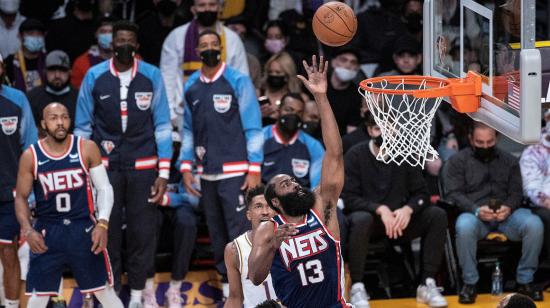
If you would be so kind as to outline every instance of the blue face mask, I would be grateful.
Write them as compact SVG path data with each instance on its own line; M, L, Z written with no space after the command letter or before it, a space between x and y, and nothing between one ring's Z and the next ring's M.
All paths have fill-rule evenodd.
M28 51L33 53L41 51L44 47L45 43L44 42L44 38L41 36L25 36L23 40L23 44L24 46Z
M98 35L98 45L103 49L111 49L112 37L112 33L102 33Z

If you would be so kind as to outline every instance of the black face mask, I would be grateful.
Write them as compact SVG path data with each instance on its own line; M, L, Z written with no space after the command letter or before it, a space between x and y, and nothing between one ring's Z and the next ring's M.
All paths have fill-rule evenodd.
M268 75L267 79L267 83L270 88L274 90L278 90L282 88L286 85L287 81L285 76L273 75Z
M487 163L491 161L495 158L496 151L495 150L495 146L484 148L477 147L473 146L474 157L477 159L482 162Z
M287 114L282 116L281 116L278 121L279 128L285 133L291 135L292 135L302 126L302 122L300 117L296 114Z
M174 14L177 7L176 3L174 1L168 0L161 0L157 5L157 9L160 15L166 17L170 16Z
M205 11L201 12L197 12L197 19L200 25L204 27L209 27L213 25L217 20L218 16L218 12L216 11Z
M298 217L307 214L313 207L315 203L315 194L309 190L301 187L297 191L281 196L277 196L283 209L285 214L292 217Z
M422 20L423 18L421 14L417 13L412 13L405 17L408 30L412 33L417 33L421 31L422 31L423 27Z
M319 122L315 121L306 121L308 122L303 122L302 126L302 130L314 137L318 137L319 132L320 128Z
M200 57L202 62L207 66L212 67L214 67L218 65L221 59L221 54L220 50L210 49L209 50L205 50L200 53Z
M133 60L136 52L136 48L132 45L128 44L124 44L124 45L115 46L113 47L114 55L117 60L123 64L129 64L133 63Z
M383 138L381 134L375 138L373 138L374 143L377 147L381 147L381 146L383 142Z

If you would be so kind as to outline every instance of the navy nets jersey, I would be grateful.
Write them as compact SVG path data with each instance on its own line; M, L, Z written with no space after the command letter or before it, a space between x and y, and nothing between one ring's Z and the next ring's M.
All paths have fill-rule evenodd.
M40 140L31 146L31 150L34 158L34 191L36 199L36 217L39 219L67 219L71 220L89 218L94 210L91 186L87 169L83 162L81 150L83 141L80 137L69 135L70 142L70 146L68 151L62 155L56 156L49 154Z
M310 210L309 214L305 217L303 223L296 226L298 233L282 243L280 247L275 254L270 272L277 296L285 306L294 308L307 307L323 308L328 307L352 307L343 299L344 277L343 262L341 254L340 242L333 237L314 210ZM273 218L275 228L287 222L281 214Z

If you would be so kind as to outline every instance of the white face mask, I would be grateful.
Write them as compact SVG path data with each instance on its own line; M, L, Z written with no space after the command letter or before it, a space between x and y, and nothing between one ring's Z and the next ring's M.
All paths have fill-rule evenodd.
M339 79L343 82L347 82L353 80L357 75L357 71L348 69L341 67L336 67L334 70L335 73L338 78Z
M20 4L20 1L18 0L0 0L0 11L7 14L14 14L18 12Z

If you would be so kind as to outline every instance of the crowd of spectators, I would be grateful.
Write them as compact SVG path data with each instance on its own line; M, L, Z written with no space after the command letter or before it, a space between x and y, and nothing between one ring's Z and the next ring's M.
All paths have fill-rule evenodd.
M134 59L151 64L160 70L159 89L163 89L169 111L174 147L167 197L160 202L158 223L172 223L174 232L172 277L174 289L179 287L188 270L199 221L204 216L210 232L215 263L223 283L227 282L223 253L225 244L249 228L249 223L244 215L244 191L280 173L292 175L303 185L314 188L319 184L321 164L324 153L318 111L315 104L296 77L303 72L302 62L314 54L322 54L330 60L328 97L343 139L346 177L339 211L342 233L354 247L346 253L352 280L352 303L364 308L368 298L363 282L369 242L383 238L398 243L421 239L421 280L436 276L443 261L447 215L445 210L432 204L429 197L440 193L431 184L443 169L448 199L457 204L460 214L456 221L456 248L464 285L459 297L462 303L474 303L478 278L476 267L476 243L492 232L500 232L509 240L524 243L517 271L518 291L536 300L542 300L542 294L533 284L539 261L550 257L550 128L544 129L540 143L525 149L520 159L497 147L499 134L485 125L470 123L467 117L444 106L438 111L432 133L432 143L442 158L423 170L405 166L386 165L374 159L381 143L380 131L357 91L358 81L373 76L422 74L422 0L345 0L357 12L358 30L352 43L336 48L324 46L315 39L311 27L311 16L324 1L276 1L160 0L144 1L76 0L64 1L0 0L0 51L5 69L2 81L26 93L38 128L44 106L58 101L69 109L73 129L83 97L94 84L86 84L89 69L114 57L113 26L125 18L139 25ZM153 265L137 269L148 277L145 289L152 287ZM205 95L213 95L214 107L194 106L198 100L208 100ZM200 40L209 30L218 41ZM202 74L211 69L220 69L210 74ZM222 74L226 83L217 82Z

